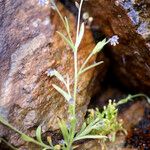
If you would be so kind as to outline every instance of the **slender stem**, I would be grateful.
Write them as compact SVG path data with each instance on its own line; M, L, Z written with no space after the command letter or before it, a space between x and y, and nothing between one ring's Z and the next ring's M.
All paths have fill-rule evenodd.
M14 127L2 118L1 118L0 122L6 126L10 128L19 134L20 136L25 135L25 134L20 131ZM31 142L36 144L40 146L45 148L52 149L51 147L43 143L41 143L30 137L26 135L27 137L29 137L32 141Z
M43 143L41 143L33 139L31 143L33 143L47 149L52 150L53 150L53 148Z
M150 100L148 96L144 94L141 93L131 96L131 98L144 97L147 99L148 103L150 103Z
M143 97L147 98L148 97L144 94L141 93L131 96L131 98Z
M70 149L72 146L72 144L74 140L75 131L76 127L76 105L77 94L77 90L78 76L78 66L77 55L77 51L74 51L74 91L73 96L74 102L73 107L73 111L71 115L73 116L73 120L74 118L75 120L74 124L73 122L72 125L70 133L70 137L69 141L67 145L67 150L71 150Z
M78 12L78 18L77 27L76 40L77 41L79 34L80 25L81 11L82 5L84 0L81 0Z
M74 108L76 104L77 95L77 91L78 77L78 60L77 53L78 49L76 47L76 50L74 52ZM81 0L78 12L78 16L77 27L76 38L76 42L77 42L79 34L80 24L81 13L82 5L84 0ZM74 113L75 115L75 112Z
M74 53L74 84L73 99L74 99L73 110L70 115L72 115L73 119L75 119L75 122L72 124L70 134L70 138L68 143L67 144L67 150L70 150L72 146L72 144L74 140L75 131L76 127L76 107L77 93L78 78L78 63L77 50L75 50Z
M74 101L73 108L73 114L70 115L73 115L73 118L76 119L76 107L77 94L78 78L78 60L77 51L78 51L77 47L75 47L74 54L74 88L73 97ZM68 150L70 150L71 147L73 142L75 133L76 125L76 121L75 119L75 123L73 123L71 133L71 137L69 142L67 146ZM78 38L80 25L80 23L81 10L82 6L83 0L81 0L79 9L78 18L77 27L76 40L77 42Z
M62 21L67 32L69 38L72 43L73 43L70 33L70 30L68 30L66 23L64 19L59 10L53 1L51 3L53 4L56 10Z
M64 19L59 10L53 1L54 0L51 1L52 5L56 8L55 9L60 17L64 25L65 26L66 26L65 23Z
M10 147L12 150L19 150L16 148L5 140L6 139L0 138L0 140Z
M144 97L149 101L148 97L144 94L140 93L141 94L131 95L127 96L127 97L122 99L118 102L116 106L122 105L123 104L129 101L132 101L133 98L142 97Z
M78 75L78 66L77 61L78 63L77 58L77 52L74 52L74 106L76 104L77 94L77 89Z

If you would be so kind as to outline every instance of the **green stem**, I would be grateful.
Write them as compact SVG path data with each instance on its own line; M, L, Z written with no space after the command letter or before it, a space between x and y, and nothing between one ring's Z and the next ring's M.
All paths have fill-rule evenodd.
M18 130L6 121L1 117L0 120L1 123L8 127L16 132L21 136L24 135L30 138L31 141L29 142L31 142L45 148L52 149L51 147L43 143L41 143L26 135Z
M0 138L1 141L3 142L13 150L19 150L16 148L5 140L6 139Z
M73 114L70 115L73 115L73 118L76 119L76 105L77 96L78 76L78 58L77 54L78 50L76 46L75 48L76 48L74 51L74 88L73 97L74 101L73 108ZM70 134L70 140L67 146L68 150L70 150L71 147L73 142L76 128L76 120L75 121L72 125L71 134L70 132L71 136ZM81 0L79 9L78 18L77 27L76 40L77 42L78 38L80 25L81 7L82 9L83 0Z
M145 97L148 101L149 103L149 98L144 94L140 93L140 94L133 95L129 95L125 98L120 100L117 104L116 106L118 106L128 102L128 101L132 101L133 98L141 97Z
M144 94L140 93L140 94L133 95L132 98L143 97L145 97L147 100L149 104L150 102L150 100L148 96Z
M69 115L72 115L73 119L75 119L75 121L73 121L72 125L71 123L70 137L67 147L68 150L70 150L72 146L72 144L74 140L75 133L76 127L76 104L77 94L77 90L78 76L77 77L78 73L78 66L77 55L77 51L74 51L74 87L73 100L74 98L73 110L72 114Z
M80 23L81 11L82 5L84 0L81 0L78 12L79 12L78 15L77 29L76 36L76 42L77 40L79 35Z
M67 32L69 38L72 43L73 43L70 33L70 30L68 30L66 23L64 19L59 10L53 1L51 3L54 5L56 10L62 21Z
M43 143L41 143L33 139L34 140L30 143L33 143L47 149L52 150L53 150L53 148Z
M144 94L141 93L131 96L132 98L143 97L147 98L148 97Z
M75 51L74 54L74 97L73 95L74 101L74 105L76 104L77 94L77 90L78 76L78 64L77 55L77 51ZM75 107L76 106L74 106L74 107ZM74 113L75 115L75 112Z

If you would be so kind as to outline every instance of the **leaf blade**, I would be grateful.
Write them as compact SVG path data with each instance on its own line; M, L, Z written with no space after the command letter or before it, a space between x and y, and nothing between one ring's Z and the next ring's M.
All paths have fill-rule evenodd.
M57 32L60 36L66 43L66 45L67 43L74 52L75 50L75 48L72 42L67 38L60 32L57 31Z
M83 22L81 25L79 34L75 45L76 49L78 48L83 38L84 33L85 29L85 26Z
M63 135L65 141L68 142L69 138L68 140L69 134L69 133L66 125L64 121L65 120L61 120L60 122L59 120L59 126Z
M101 62L98 62L87 67L81 71L79 75L80 75L89 70L103 63L103 61L99 61Z
M71 97L67 92L63 90L58 86L54 84L51 85L65 98L68 102L71 98Z
M36 137L39 142L43 143L41 135L41 126L38 126L37 130L36 131Z
M88 139L107 139L108 137L107 136L99 135L88 135L80 137L74 139L74 142L79 140Z

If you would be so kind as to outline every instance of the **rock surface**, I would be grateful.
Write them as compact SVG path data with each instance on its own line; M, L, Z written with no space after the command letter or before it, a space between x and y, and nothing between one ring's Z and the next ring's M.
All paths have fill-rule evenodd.
M119 40L119 45L108 49L108 54L112 62L114 72L118 78L125 85L130 88L135 90L139 90L150 94L150 89L149 91L150 85L150 46L150 0L90 0L84 2L83 13L88 13L94 19L92 25L92 29L104 34L108 38L114 35L118 35L120 39Z
M53 83L60 84L57 80L46 75L46 72L49 68L56 69L64 75L67 73L69 74L72 82L73 82L73 61L72 53L68 47L66 47L62 39L56 34L56 30L64 32L64 29L60 20L57 14L47 7L42 7L38 5L37 0L15 0L17 1L9 0L5 1L0 1L0 74L0 114L9 120L10 123L18 129L30 135L34 135L34 128L41 124L44 132L48 130L54 130L58 129L57 118L67 118L67 105L62 97L52 88L51 84ZM78 111L79 125L82 123L91 95L91 90L96 74L93 69L81 77L78 87L78 96L77 107ZM90 31L86 29L85 37L79 51L79 65L81 65L95 44ZM72 31L73 29L72 35L74 38L75 28L75 19L72 14L68 11L60 4L57 5L64 16L68 16L71 26ZM13 132L9 132L10 142L18 146L22 143L18 140L18 136ZM0 130L0 135L4 136L8 134L7 130L4 130L1 125ZM105 62L99 68L99 72L105 72ZM93 63L96 59L94 56L89 63ZM104 56L101 54L101 60L104 60Z

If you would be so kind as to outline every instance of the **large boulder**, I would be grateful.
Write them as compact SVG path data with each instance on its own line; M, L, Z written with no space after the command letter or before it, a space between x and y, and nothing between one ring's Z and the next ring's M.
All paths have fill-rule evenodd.
M48 6L42 7L39 5L37 0L15 0L17 1L10 0L5 1L0 1L0 74L0 114L7 119L14 126L18 129L32 136L36 127L41 124L44 132L48 130L54 130L58 129L57 118L67 118L67 104L62 96L57 91L53 89L52 84L53 83L57 84L63 87L55 78L51 78L47 76L46 72L49 68L56 69L65 76L67 72L70 75L71 83L73 83L73 56L72 52L66 45L56 32L58 30L64 32L64 28L61 21L56 12L52 11ZM92 92L93 82L95 80L96 74L93 69L82 76L79 82L78 89L77 111L78 113L78 126L82 123ZM79 66L81 65L92 49L95 45L91 32L87 28L83 42L81 44L79 52ZM58 6L63 15L69 17L70 24L73 38L75 37L76 22L74 16L59 3ZM9 132L9 136L6 129L1 126L0 129L0 135L3 136L7 135L12 143L16 145L20 144L14 132ZM99 72L105 72L105 61L99 68ZM93 63L96 59L96 56L91 59L89 63ZM104 56L101 54L101 60L104 60Z
M150 95L150 89L149 91L150 85L150 1L148 0L90 0L84 2L83 13L87 12L94 19L92 25L92 29L97 31L101 34L102 33L108 38L114 35L118 35L120 39L119 40L119 45L114 47L110 47L108 51L108 55L111 60L114 72L120 81L125 85L130 88L148 93Z

